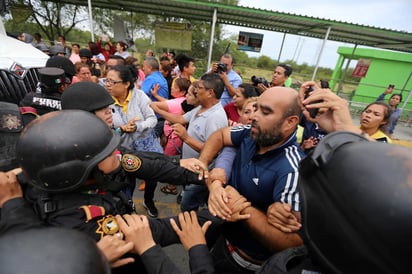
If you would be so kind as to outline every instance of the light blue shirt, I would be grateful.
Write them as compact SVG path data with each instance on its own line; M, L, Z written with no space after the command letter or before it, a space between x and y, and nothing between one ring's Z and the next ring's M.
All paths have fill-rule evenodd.
M160 88L158 91L158 95L166 99L168 99L169 94L168 89L168 85L166 80L163 76L160 71L155 71L149 75L148 74L142 83L141 88L149 98L153 101L158 101L151 93L151 89L153 89L156 84L160 84Z
M228 79L231 85L235 88L237 88L241 83L242 85L242 79L232 68L227 74ZM220 99L222 106L224 106L232 101L232 97L229 93L226 87L225 85L224 90Z

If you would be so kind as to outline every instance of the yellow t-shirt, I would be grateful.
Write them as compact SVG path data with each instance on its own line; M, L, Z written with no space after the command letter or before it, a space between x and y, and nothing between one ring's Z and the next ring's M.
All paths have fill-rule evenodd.
M379 130L376 132L371 136L369 136L379 142L392 143L392 141L390 137L389 137L380 130Z
M126 113L127 111L128 104L131 98L132 92L133 91L129 91L128 96L127 96L125 101L121 104L115 97L112 97L114 101L114 104L120 106L123 113Z

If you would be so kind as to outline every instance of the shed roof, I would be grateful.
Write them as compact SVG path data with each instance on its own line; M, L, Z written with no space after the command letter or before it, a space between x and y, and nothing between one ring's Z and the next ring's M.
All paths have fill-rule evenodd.
M92 6L96 7L116 10L120 10L171 17L182 18L189 20L204 21L211 21L215 8L217 11L217 23L240 26L271 31L323 39L329 27L331 27L328 40L385 49L407 52L412 52L412 33L404 31L381 28L370 26L300 15L246 7L230 5L206 1L181 0L91 0ZM51 0L62 3L88 6L88 0Z

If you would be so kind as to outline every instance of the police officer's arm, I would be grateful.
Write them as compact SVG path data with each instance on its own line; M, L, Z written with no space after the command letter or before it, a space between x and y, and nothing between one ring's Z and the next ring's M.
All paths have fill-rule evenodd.
M252 206L248 206L240 212L240 216L247 216L249 217L243 220L250 230L256 237L261 243L274 252L280 251L290 247L299 246L303 244L303 241L297 233L285 233L268 223L266 214L258 209ZM230 203L231 200L237 200L240 195L237 190L230 186L227 186L225 190L226 190L229 196L232 197L229 201L229 207L232 207Z
M167 120L173 124L175 123L179 123L183 125L185 125L189 122L182 116L184 115L179 115L170 113L162 109L157 105L152 102L151 104L150 102L150 107L152 108L154 112L160 115L166 120Z
M162 182L168 182L174 184L184 185L189 184L204 184L204 180L199 180L197 174L188 169L195 170L198 165L199 161L195 161L188 165L191 167L189 169L179 166L180 162L178 158L165 155L160 153L150 152L134 151L133 154L123 154L121 163L123 168L128 176L133 176L140 179L149 180L154 180ZM189 163L183 162L185 166Z
M22 230L30 228L43 226L43 224L30 205L23 197L22 190L15 174L21 172L21 169L16 169L8 172L0 172L0 206L1 210L0 223L0 235L10 231Z

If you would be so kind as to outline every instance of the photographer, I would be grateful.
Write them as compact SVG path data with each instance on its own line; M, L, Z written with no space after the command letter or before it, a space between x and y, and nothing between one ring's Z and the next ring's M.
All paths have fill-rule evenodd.
M220 76L224 83L225 87L222 95L220 99L222 106L224 106L232 101L232 97L234 96L236 89L242 82L242 78L233 69L233 58L231 54L227 53L220 58L220 63L214 63L210 72L211 73L216 73Z
M285 86L285 83L288 79L292 73L292 68L290 65L281 63L277 65L274 71L271 82L269 85L271 87L281 86ZM268 87L263 84L264 83L260 83L256 86L262 94Z

